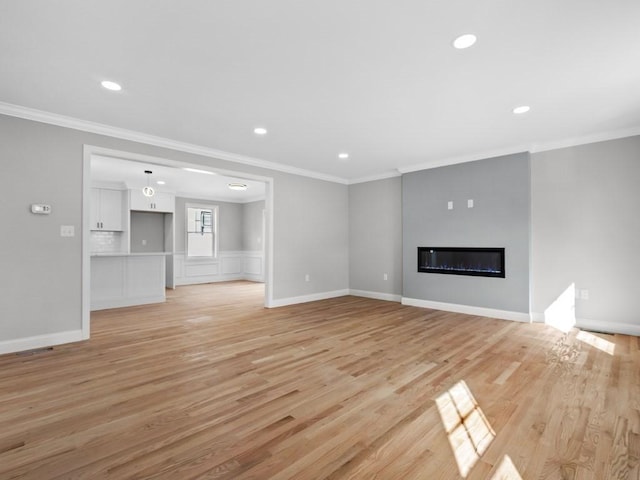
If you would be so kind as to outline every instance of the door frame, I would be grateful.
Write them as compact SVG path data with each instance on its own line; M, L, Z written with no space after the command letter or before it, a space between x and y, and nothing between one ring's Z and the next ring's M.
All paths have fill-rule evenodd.
M91 297L90 293L91 275L90 265L91 261L90 230L91 161L91 156L96 155L114 157L120 159L155 164L177 168L191 167L201 169L205 168L221 175L244 178L265 183L265 220L266 231L264 237L264 280L265 288L264 305L269 309L273 304L274 240L274 179L270 177L248 173L240 170L229 170L202 163L193 163L166 158L140 154L85 144L83 150L82 199L82 330L82 338L87 340L90 336L90 309Z

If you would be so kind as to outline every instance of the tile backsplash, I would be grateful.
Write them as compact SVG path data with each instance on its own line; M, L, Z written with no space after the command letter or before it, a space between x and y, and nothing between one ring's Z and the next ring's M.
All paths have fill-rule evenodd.
M123 232L109 231L91 231L90 238L91 253L120 253L124 252L122 238L123 240Z

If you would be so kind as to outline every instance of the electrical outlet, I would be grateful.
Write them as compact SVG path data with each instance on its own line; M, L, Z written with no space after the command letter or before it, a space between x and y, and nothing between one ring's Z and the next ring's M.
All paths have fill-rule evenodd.
M447 206L448 210L453 210L454 206L453 205L453 201L448 201Z
M383 275L383 280L387 281L388 279L388 275L389 274L385 273Z
M63 237L74 237L75 235L75 229L73 225L61 225L60 230L60 236Z
M585 300L589 300L589 290L587 289L582 289L580 293L580 299Z
M141 243L142 243L143 246L146 246L147 245L147 241L146 239L142 239Z
M311 275L307 274L305 276L305 282L309 282L310 280L310 276Z

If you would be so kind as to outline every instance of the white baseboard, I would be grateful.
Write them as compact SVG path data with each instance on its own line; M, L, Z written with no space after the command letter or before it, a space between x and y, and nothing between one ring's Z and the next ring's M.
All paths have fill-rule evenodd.
M247 279L245 275L233 274L223 274L221 275L213 275L193 276L186 278L176 278L175 282L177 286L193 285L198 284L213 283L234 281L243 280Z
M49 347L62 344L81 341L86 339L83 335L82 330L69 331L42 335L3 341L0 341L0 354L12 353L41 348Z
M640 336L640 325L631 324L614 322L600 321L580 318L576 318L576 327L583 329L614 334L616 333L636 336Z
M601 321L583 318L576 318L575 328L576 327L580 329L613 334L623 334L636 336L640 336L640 325L616 322ZM531 314L534 322L545 323L545 317L544 313L535 312Z
M354 289L349 289L349 295L375 299L394 302L401 302L402 297L401 295L385 293L369 291L358 290Z
M272 300L266 308L272 308L285 306L322 300L344 296L349 295L349 289L344 289L342 290L337 290L306 295Z
M501 319L529 323L531 322L531 318L528 313L508 311L487 308L441 302L432 301L402 297L401 303L405 305L453 312Z
M531 314L531 318L533 323L545 323L545 317L544 313L532 312Z

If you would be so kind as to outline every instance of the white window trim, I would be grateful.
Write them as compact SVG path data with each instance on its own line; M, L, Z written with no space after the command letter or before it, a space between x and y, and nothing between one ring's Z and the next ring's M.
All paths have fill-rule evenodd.
M217 259L219 252L218 248L219 228L219 222L218 218L219 210L219 206L214 204L202 203L193 203L187 202L185 205L185 219L184 223L185 235L185 259L188 261L197 261L205 259ZM205 256L188 256L189 248L188 214L188 208L208 209L213 212L213 254L211 257Z

